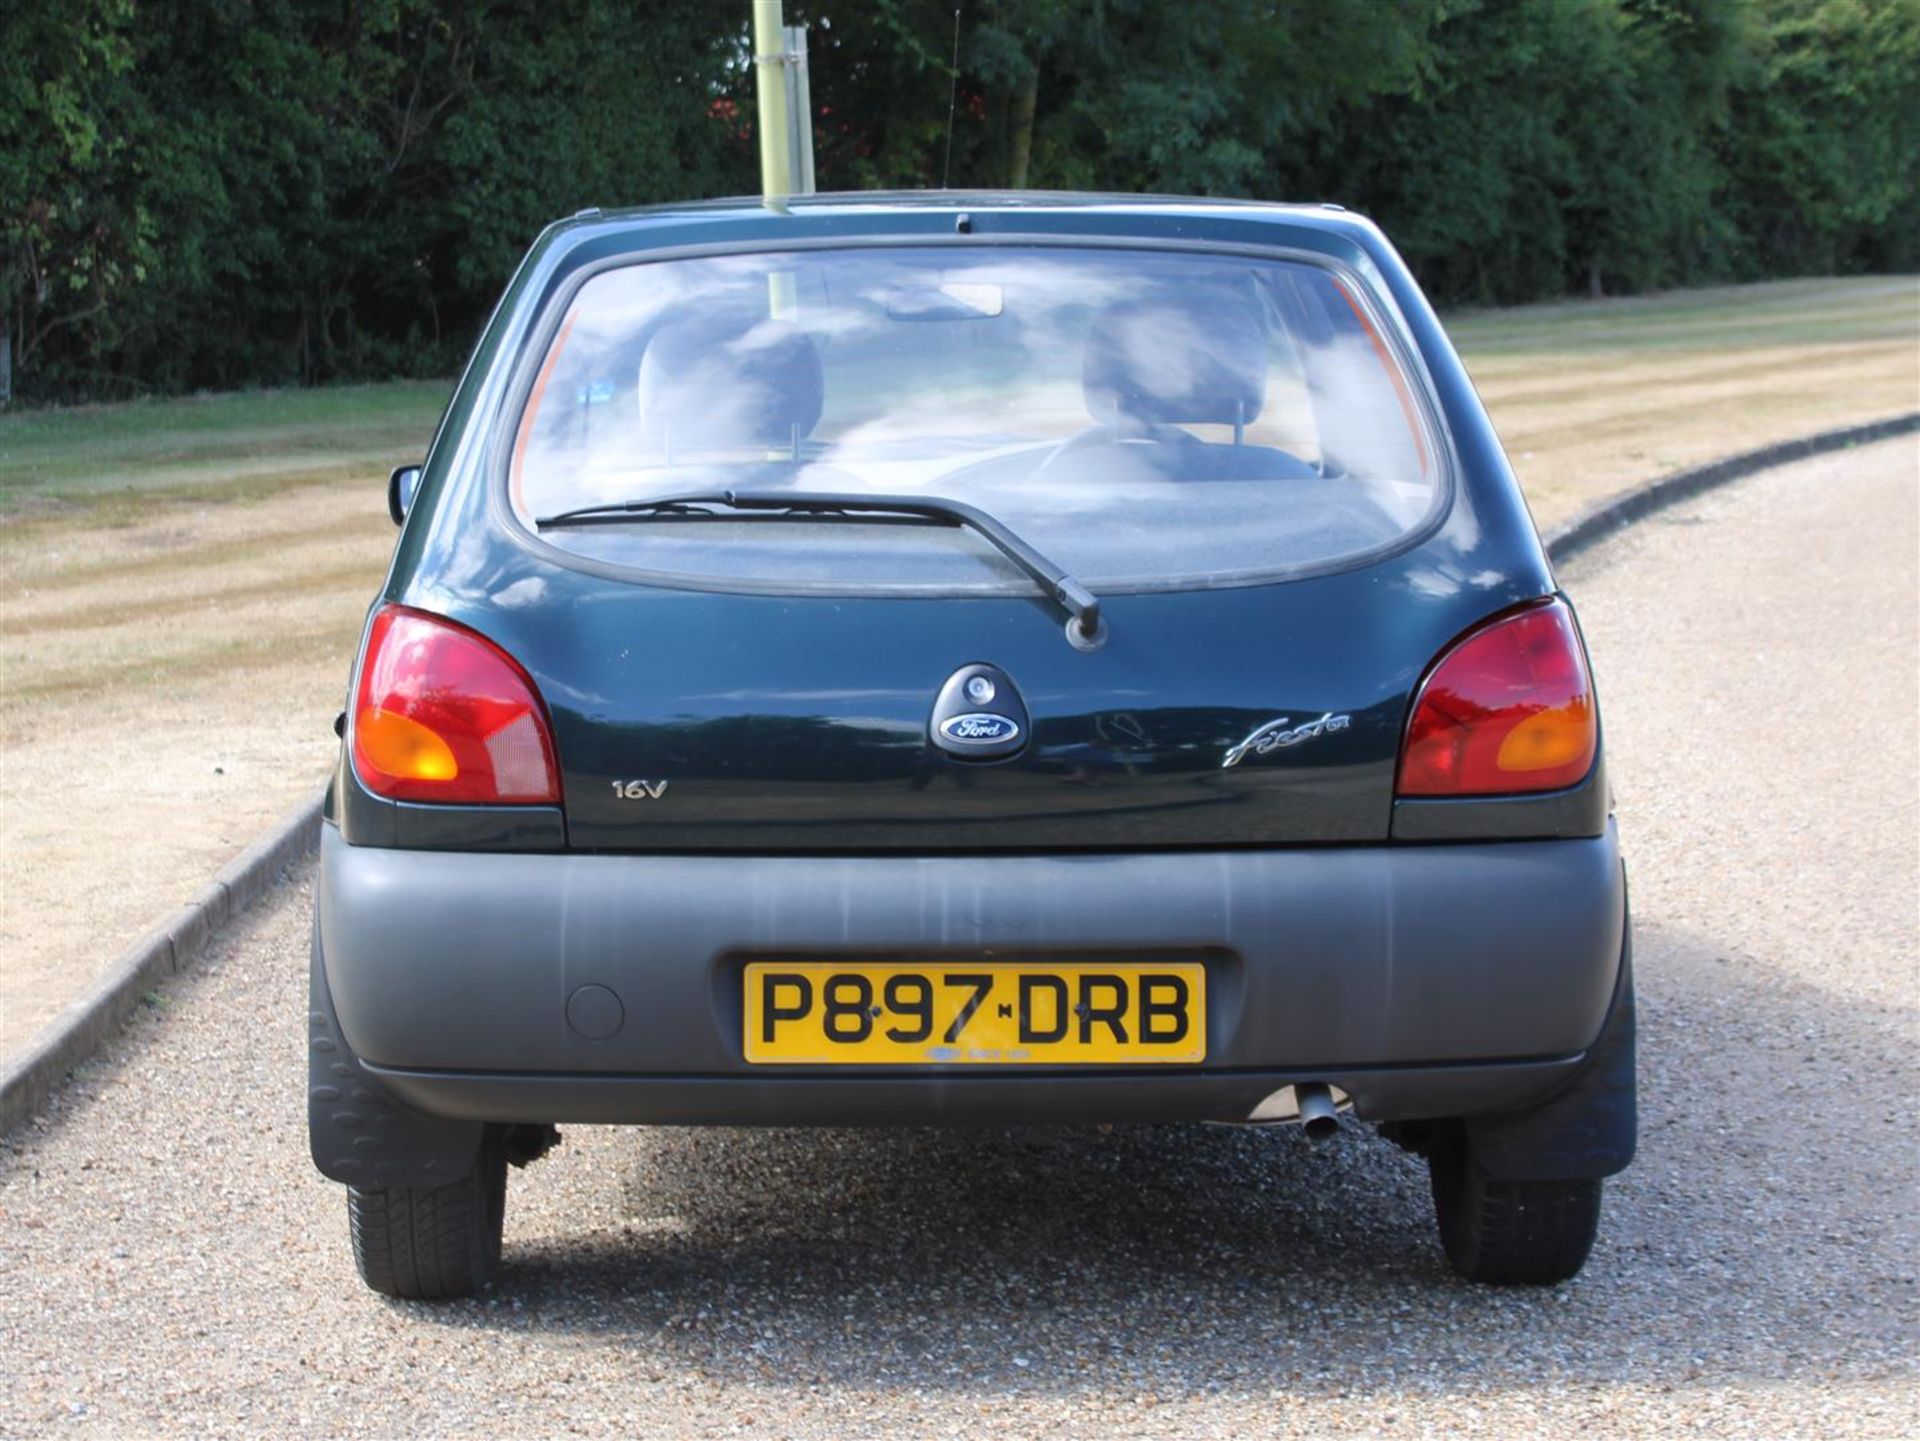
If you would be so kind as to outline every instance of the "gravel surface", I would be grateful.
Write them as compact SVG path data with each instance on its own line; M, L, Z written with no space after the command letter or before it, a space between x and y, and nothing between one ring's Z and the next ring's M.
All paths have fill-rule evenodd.
M436 1308L384 1302L360 1290L347 1252L342 1195L308 1167L301 1097L307 882L298 877L161 996L36 1126L0 1152L0 1433L763 1436L1713 1435L1910 1436L1919 1431L1920 1157L1915 1101L1920 834L1915 442L1906 439L1773 472L1658 517L1569 571L1605 689L1612 770L1634 881L1643 1035L1642 1159L1610 1189L1600 1245L1581 1280L1540 1293L1476 1290L1444 1271L1419 1165L1365 1133L1313 1152L1295 1134L1202 1127L1006 1132L571 1131L563 1148L512 1183L504 1275L491 1299Z

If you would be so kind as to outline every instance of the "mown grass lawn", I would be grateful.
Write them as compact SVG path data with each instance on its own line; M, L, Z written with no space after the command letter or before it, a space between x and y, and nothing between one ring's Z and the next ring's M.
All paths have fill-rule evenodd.
M1454 312L1446 317L1450 333L1468 358L1518 353L1573 357L1583 353L1652 352L1677 349L1719 351L1872 341L1913 341L1920 333L1920 276L1863 276L1811 279L1689 290L1599 301L1571 300L1503 309Z
M451 382L433 380L323 388L230 393L107 405L24 411L0 417L0 509L16 509L36 496L81 501L140 491L263 493L281 485L385 471L405 457L418 457L448 397Z

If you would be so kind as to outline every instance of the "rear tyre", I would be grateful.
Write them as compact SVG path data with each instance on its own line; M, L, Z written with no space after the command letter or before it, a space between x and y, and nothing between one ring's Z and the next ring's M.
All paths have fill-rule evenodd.
M1500 1180L1489 1176L1476 1164L1469 1149L1457 1140L1430 1153L1429 1166L1440 1235L1447 1259L1457 1273L1468 1280L1495 1285L1547 1285L1570 1279L1582 1269L1596 1236L1603 1183L1598 1179L1550 1180Z
M498 1267L503 1231L507 1160L501 1127L488 1126L468 1174L439 1186L372 1188L348 1187L348 1206L351 1240L356 1265L365 1284L375 1292L401 1299L440 1300L473 1295L489 1282Z

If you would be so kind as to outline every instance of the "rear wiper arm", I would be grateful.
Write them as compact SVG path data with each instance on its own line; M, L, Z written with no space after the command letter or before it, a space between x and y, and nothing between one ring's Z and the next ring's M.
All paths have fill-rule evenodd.
M678 495L632 502L587 506L534 520L538 530L631 522L659 518L713 518L716 511L766 512L778 515L862 515L914 517L975 530L1042 586L1050 597L1067 611L1081 639L1093 640L1100 632L1100 601L1081 583L1003 524L981 509L955 500L896 495L727 491Z

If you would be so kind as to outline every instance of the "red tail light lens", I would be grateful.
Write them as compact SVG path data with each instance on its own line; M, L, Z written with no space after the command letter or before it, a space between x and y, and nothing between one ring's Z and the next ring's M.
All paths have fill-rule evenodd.
M544 708L529 677L505 652L474 632L443 619L402 607L388 606L376 613L370 628L356 694L352 730L352 756L357 775L368 789L390 799L446 803L519 804L557 803L560 798L559 774Z
M1597 725L1591 682L1571 612L1557 600L1497 619L1457 643L1436 662L1417 694L1402 753L1398 791L1403 796L1457 796L1516 794L1560 789L1579 783L1591 768L1597 747Z

